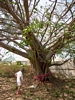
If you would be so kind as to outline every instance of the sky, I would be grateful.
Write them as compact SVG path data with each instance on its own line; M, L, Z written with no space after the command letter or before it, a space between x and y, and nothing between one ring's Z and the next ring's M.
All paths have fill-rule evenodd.
M15 58L16 61L27 61L27 59L23 57L18 55L11 52L7 53L8 51L3 48L0 48L0 53L5 56L1 57L0 55L0 58L2 58L2 61L7 58L11 56L14 58Z

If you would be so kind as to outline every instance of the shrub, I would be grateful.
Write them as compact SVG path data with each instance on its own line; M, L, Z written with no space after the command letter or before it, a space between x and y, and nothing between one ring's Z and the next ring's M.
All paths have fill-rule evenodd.
M14 64L2 63L0 65L0 77L14 77L15 72L17 72L20 68L24 68L25 70L26 66L24 65L20 65Z

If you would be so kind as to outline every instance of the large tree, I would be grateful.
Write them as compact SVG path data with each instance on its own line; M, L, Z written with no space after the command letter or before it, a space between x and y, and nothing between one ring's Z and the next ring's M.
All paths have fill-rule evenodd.
M43 5L39 2L42 0L0 0L0 46L12 52L28 59L29 59L33 66L33 67L36 71L36 75L45 74L49 72L49 67L53 65L57 65L57 63L53 60L56 54L60 53L65 50L66 52L71 54L72 53L69 47L71 47L73 44L75 40L75 11L74 13L75 7L74 9L75 4L75 0L73 0L70 2L68 2L68 0L61 1L63 0L47 0L47 2ZM72 45L71 43L72 41Z

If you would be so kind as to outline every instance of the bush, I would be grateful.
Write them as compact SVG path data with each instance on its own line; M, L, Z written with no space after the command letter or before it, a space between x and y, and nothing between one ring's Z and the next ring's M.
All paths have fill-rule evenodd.
M19 70L21 69L19 68L24 68L25 70L26 66L25 65L21 65L13 64L5 63L1 63L0 66L0 77L14 77L14 74Z

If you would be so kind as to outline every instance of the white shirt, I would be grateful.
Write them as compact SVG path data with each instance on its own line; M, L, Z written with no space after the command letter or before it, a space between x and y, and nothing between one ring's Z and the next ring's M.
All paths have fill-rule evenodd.
M23 82L23 75L21 71L19 71L16 73L17 77L17 82L21 82L20 78L21 78Z

